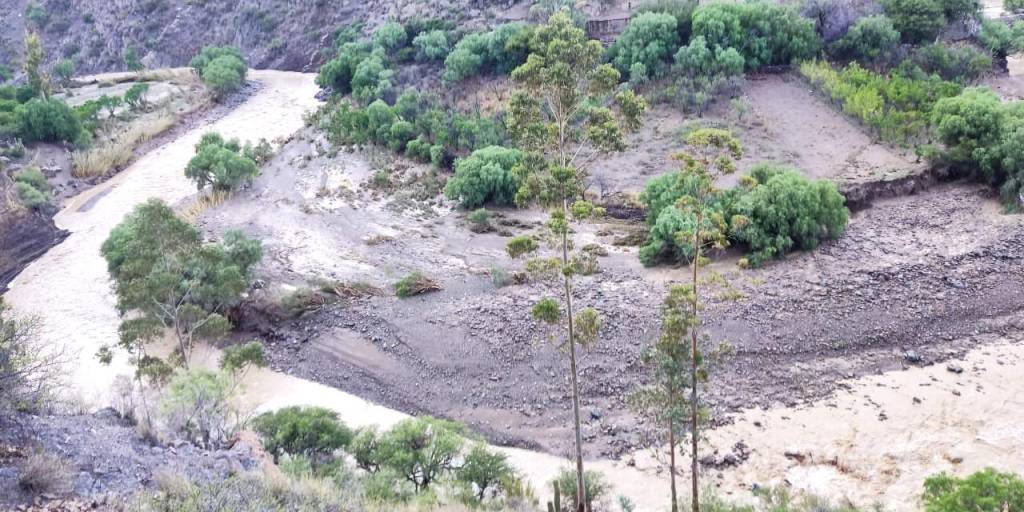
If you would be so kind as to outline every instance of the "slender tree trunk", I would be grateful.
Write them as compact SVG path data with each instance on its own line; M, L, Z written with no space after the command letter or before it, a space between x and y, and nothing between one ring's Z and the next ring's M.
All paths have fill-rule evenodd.
M670 464L671 507L671 512L678 512L678 506L676 482L676 443L674 429L674 419L670 415L669 422Z
M691 331L691 437L692 512L699 512L700 508L699 501L699 473L698 446L698 394L697 390L698 380L698 306L699 302L698 295L698 270L701 254L700 235L703 213L702 205L698 211L694 236L694 254L692 278L693 296L692 306L693 310L694 324Z
M568 340L570 351L570 369L572 389L572 396L574 419L577 484L577 512L584 512L588 511L586 496L582 449L582 440L576 353L575 340L571 281L569 276L563 274L568 322ZM566 230L562 235L562 262L564 267L569 264L568 251L568 234ZM568 220L568 200L563 198L563 210Z

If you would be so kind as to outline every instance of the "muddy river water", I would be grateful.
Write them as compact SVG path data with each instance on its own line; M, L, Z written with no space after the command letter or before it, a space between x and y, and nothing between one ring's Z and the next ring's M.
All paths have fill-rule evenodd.
M923 478L938 471L964 473L988 466L1024 473L1024 345L1002 340L970 353L959 363L962 373L951 372L943 365L872 376L848 383L845 391L827 401L806 407L748 411L738 416L734 424L709 433L709 446L727 451L740 440L750 448L749 460L736 467L710 473L706 481L732 500L749 501L751 485L789 484L794 488L864 505L880 503L890 510L916 510ZM201 134L212 130L244 140L284 138L302 128L302 114L316 106L314 75L271 71L254 71L250 77L263 85L258 92L221 120L198 128L140 158L116 178L77 197L56 217L57 224L72 234L25 270L12 284L6 298L17 311L42 316L44 341L73 349L76 358L69 384L75 396L92 406L104 406L113 377L129 371L123 355L110 366L101 366L93 355L100 346L116 340L119 321L100 248L112 228L138 204L153 197L175 204L196 192L182 172ZM318 405L335 409L349 425L391 425L406 415L316 383L265 370L248 374L245 397L261 409L297 404ZM614 488L611 497L626 495L643 511L666 510L667 476L648 451L617 461L591 461L588 466L604 473ZM554 455L502 448L544 498L549 481L567 462ZM196 357L213 365L216 351L204 350Z

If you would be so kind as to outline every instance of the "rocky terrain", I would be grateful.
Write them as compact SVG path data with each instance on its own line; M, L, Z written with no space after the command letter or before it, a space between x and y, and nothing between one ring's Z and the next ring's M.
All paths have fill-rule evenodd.
M230 449L204 450L182 440L166 444L153 444L140 438L134 427L124 421L111 408L89 415L65 415L35 416L20 414L0 418L0 507L9 507L32 501L33 496L23 491L18 482L26 460L38 451L55 455L64 462L63 474L69 480L62 492L53 492L48 498L60 498L65 495L77 496L77 501L87 501L89 509L101 507L113 509L124 497L149 486L161 472L172 473L203 481L226 478L232 474L259 468L260 461L251 443L238 442ZM54 474L53 478L58 481L62 476Z
M498 22L509 17L524 17L529 2L502 0L445 1L437 2L380 0L331 2L320 0L283 1L245 0L234 2L179 0L151 0L132 2L42 0L36 2L48 14L41 33L51 62L74 57L80 72L91 73L124 70L123 54L132 47L148 68L184 66L205 45L230 45L242 48L252 67L263 69L314 71L329 57L335 31L344 25L359 23L374 26L388 19L407 19L417 16L439 17L465 24ZM26 8L33 0L0 0L0 12L4 12L3 27L0 31L0 63L18 63L23 49L22 39L26 25L34 26L25 16Z

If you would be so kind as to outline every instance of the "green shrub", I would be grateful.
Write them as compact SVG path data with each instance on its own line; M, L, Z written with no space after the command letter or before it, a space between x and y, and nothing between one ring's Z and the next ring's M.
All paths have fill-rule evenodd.
M27 183L19 182L15 184L15 191L20 201L27 207L33 209L38 209L48 204L49 200L48 196L43 192L35 188Z
M942 80L936 76L929 76L912 67L904 66L886 75L868 71L855 62L838 71L826 62L810 61L801 65L800 72L815 86L841 105L844 112L860 120L875 131L881 139L892 142L906 144L915 140L927 129L932 108L939 99L957 95L962 89L960 85Z
M321 462L335 451L348 445L353 436L352 431L342 422L334 411L318 407L305 407L291 406L258 416L254 422L255 431L262 437L264 447L268 453L272 454L276 463L281 455L299 455L309 458L314 464Z
M425 276L419 272L412 272L401 279L394 284L395 295L400 298L406 298L434 291L440 290L440 287L436 281Z
M1024 0L1003 0L1003 5L1005 10L1010 12L1014 12L1019 10L1024 9Z
M123 59L126 69L133 72L140 71L143 67L141 60L138 56L137 51L134 46L128 46L123 55ZM197 69L197 73L201 70Z
M926 512L944 512L979 511L994 512L1024 510L1024 480L1015 474L998 472L990 467L963 478L955 478L944 473L930 477L925 481L923 499Z
M782 65L813 57L819 51L821 43L813 22L801 16L795 9L764 2L745 3L714 3L702 5L695 10L692 22L692 38L703 37L707 46L717 52L721 49L735 48L744 59L746 68L751 70L770 65Z
M420 61L434 61L446 59L451 50L446 32L442 30L432 30L421 33L414 38L412 42L417 51L416 59Z
M143 83L135 83L124 93L124 100L132 110L137 110L146 104L145 95L149 89L149 84Z
M384 57L379 52L375 52L359 62L354 71L351 81L351 88L352 94L356 99L365 104L381 98L392 86L393 71L387 65Z
M372 36L372 41L375 46L379 47L391 52L403 47L408 43L408 37L405 28L402 24L395 22L389 22L382 25L375 30Z
M652 0L646 2L635 8L635 14L638 15L645 13L662 13L671 15L676 20L677 24L676 30L679 42L689 41L691 37L692 25L692 15L699 2L692 0Z
M232 56L225 55L215 58L204 67L201 75L204 82L213 93L215 98L220 100L239 90L244 83L246 67L244 62Z
M200 53L192 58L189 65L197 74L201 75L203 71L211 62L220 57L226 56L235 58L240 62L244 64L246 61L238 48L232 47L205 46L201 49Z
M57 77L62 87L69 87L75 74L75 62L69 59L63 59L54 65L53 72Z
M49 22L50 16L47 10L36 1L32 0L28 4L25 10L25 16L34 24L38 27L44 27Z
M584 487L585 493L588 503L586 509L589 510L593 509L593 503L602 501L609 489L609 486L601 473L594 471L585 471L584 476ZM568 500L569 506L568 510L575 510L579 508L576 502L576 497L577 476L575 471L571 469L562 469L554 481L554 483L558 488L563 499Z
M833 48L834 53L850 59L866 62L876 62L888 56L899 44L900 34L894 27L892 21L884 15L876 15L862 18L856 22L842 38L834 43Z
M454 469L454 460L461 452L466 432L463 425L426 416L401 421L381 435L376 445L376 456L381 466L389 469L402 476L414 485L417 492L423 492L444 475Z
M490 212L484 208L480 208L473 211L466 217L469 222L471 231L478 233L484 233L491 230L491 220L492 216Z
M534 29L525 23L514 22L501 25L486 33L469 34L458 42L445 60L444 80L451 82L461 81L472 76L489 73L507 73L525 61L529 51L529 41Z
M0 83L2 83L11 80L13 76L12 70L6 65L0 63Z
M475 444L465 456L462 463L455 473L457 480L473 487L478 501L483 501L487 494L487 490L493 490L516 475L508 460L506 455L492 451L482 444Z
M258 167L253 159L245 155L237 139L226 141L217 133L206 133L196 147L196 155L189 162L185 170L185 175L196 183L197 189L201 190L209 185L216 191L233 191L249 181L258 174Z
M734 235L751 249L750 264L757 265L769 259L781 257L794 248L808 250L815 249L822 240L840 236L849 219L849 211L844 205L845 200L831 181L810 181L796 170L767 168L753 171L755 176L760 175L760 180L766 180L741 197L736 204L736 212L746 219L734 228Z
M166 425L174 431L179 432L192 442L207 448L222 446L228 442L244 424L244 417L233 404L236 387L232 381L226 374L203 369L193 369L180 372L174 376L167 386L160 403L160 412Z
M949 45L942 42L922 47L913 54L913 61L925 72L938 75L944 79L962 83L966 83L976 80L984 73L992 69L992 59L989 54L969 45Z
M665 75L668 69L668 60L675 54L680 42L677 30L677 21L672 15L664 13L646 12L633 17L626 29L609 49L609 61L624 75L633 80L652 78L660 78ZM636 77L634 71L638 71L637 65L643 66L644 75Z
M1015 22L1012 27L1001 21L984 18L981 23L981 29L978 35L978 39L982 46L991 52L994 57L1005 58L1007 54L1019 51L1024 47L1024 22Z
M48 142L73 142L79 139L82 133L81 123L73 110L62 101L54 99L43 100L39 99L33 99L17 107L16 114L18 122L18 132L20 137L27 142L41 141Z
M25 183L40 191L47 192L50 190L50 186L44 174L36 167L28 167L14 175L14 182Z
M892 20L894 28L899 31L904 42L916 44L934 40L938 34L947 23L947 19L942 5L936 0L884 0L883 5L886 15Z
M456 161L455 174L448 182L445 188L445 194L447 198L458 201L463 208L474 208L485 204L506 205L513 203L520 184L511 170L523 159L520 150L498 146L491 146L473 152L470 156Z
M317 85L324 88L331 88L336 92L342 95L352 93L352 79L359 64L370 55L370 47L366 43L348 42L340 46L336 57L326 63L320 68L316 81Z

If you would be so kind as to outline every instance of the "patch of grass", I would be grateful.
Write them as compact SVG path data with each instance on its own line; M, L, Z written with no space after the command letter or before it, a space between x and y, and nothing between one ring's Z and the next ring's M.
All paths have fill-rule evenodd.
M400 298L406 298L422 294L442 290L440 284L435 280L425 276L418 272L414 272L395 283L394 288L396 296Z

